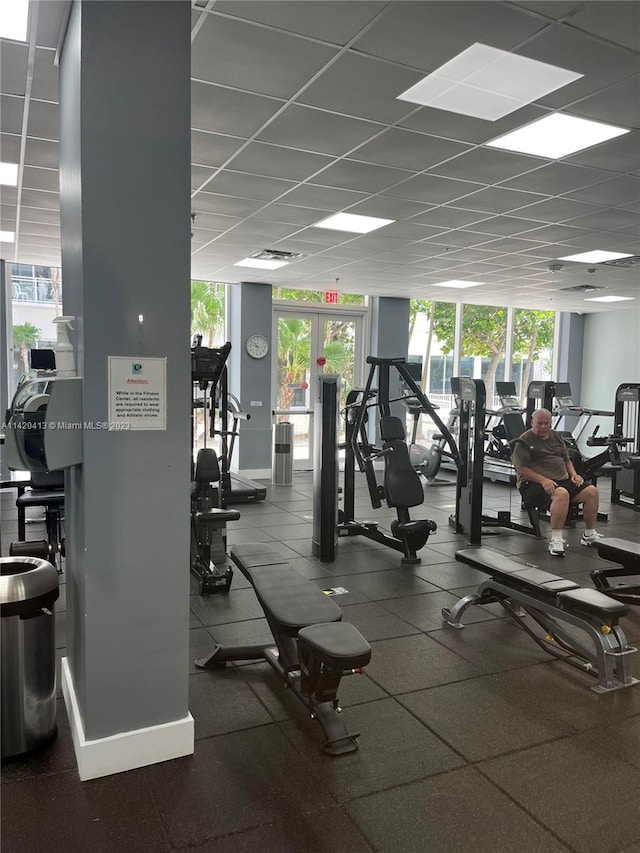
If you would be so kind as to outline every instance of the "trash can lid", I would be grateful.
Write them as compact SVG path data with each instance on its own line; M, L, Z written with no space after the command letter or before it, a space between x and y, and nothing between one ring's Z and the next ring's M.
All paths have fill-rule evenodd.
M2 557L0 561L0 605L29 601L52 592L58 588L58 574L54 566L47 561L38 558L28 557Z

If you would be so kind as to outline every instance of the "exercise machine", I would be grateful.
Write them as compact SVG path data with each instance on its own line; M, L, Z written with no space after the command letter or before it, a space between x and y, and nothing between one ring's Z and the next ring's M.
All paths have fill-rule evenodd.
M227 502L232 503L254 502L264 500L267 493L266 486L244 477L236 472L231 472L231 467L236 439L238 438L240 422L248 422L251 418L250 413L243 411L236 396L227 391L226 396L226 413L221 411L221 420L222 428L230 438L227 450L227 458L225 467L227 472L227 483L226 490L230 496ZM232 422L230 429L227 421L230 414Z
M250 420L250 415L241 411L239 402L228 390L228 377L227 362L231 349L231 343L227 342L221 348L208 348L202 346L202 336L197 334L191 352L192 364L193 410L203 409L204 413L204 439L218 437L220 441L220 505L223 509L232 504L264 500L266 496L266 487L231 472L231 461L240 420ZM229 424L230 413L233 424Z
M209 412L209 423L213 423L217 390L226 371L226 362L232 346L228 342L220 348L208 348L201 345L202 336L196 336L191 352L191 376L193 389L192 404L192 448L195 443L195 412L203 410L203 430L205 447L198 450L192 470L190 521L190 571L198 581L198 592L202 595L228 592L232 583L233 571L227 560L226 549L226 523L240 517L240 513L223 506L222 475L217 452L207 445L207 412Z
M622 383L617 388L615 398L614 433L630 437L630 442L621 454L621 470L612 472L611 503L629 507L635 511L640 513L640 466L636 463L640 456L640 383Z
M196 666L203 669L220 668L233 661L264 660L271 666L283 683L306 707L311 717L319 722L326 738L322 749L328 754L335 756L357 751L359 733L350 733L340 715L338 691L342 676L361 673L370 660L372 647L353 625L341 621L342 613L338 605L310 581L304 578L269 545L249 544L233 547L231 558L253 587L276 644L233 647L216 646L208 656L196 660Z
M422 415L426 413L417 397L407 396L402 401L411 417L412 423L409 444L409 450L410 460L416 471L424 477L427 486L432 487L443 485L455 485L455 481L448 479L437 479L442 465L443 457L449 457L444 436L437 432L433 434L431 444L427 447L418 442L418 432ZM412 377L418 385L421 379L422 367L421 362L407 362L406 367ZM457 416L457 406L450 411L446 426L450 432L454 433ZM434 410L439 407L433 405Z
M499 511L495 517L483 513L483 490L486 407L486 388L483 380L464 377L455 377L450 380L460 405L458 444L461 462L456 489L455 513L450 517L450 525L458 533L467 533L470 545L479 545L483 535L495 535L501 528L529 534L541 538L539 526L526 526L512 520L510 511ZM512 472L511 483L515 479Z
M575 402L572 397L570 384L566 382L555 382L554 387L554 399L555 405L552 411L554 418L553 428L560 431L563 426L567 429L572 420L576 421L570 431L577 446L585 432L590 421L594 417L614 417L614 412L582 407Z
M625 604L594 589L581 588L578 584L541 570L537 566L514 559L486 547L461 549L456 554L457 560L488 575L475 592L460 599L453 607L442 609L442 617L449 626L460 629L464 612L472 605L483 606L497 601L522 629L548 654L598 679L598 684L592 688L595 692L603 693L625 688L640 682L630 674L629 658L638 650L628 644L619 620L629 612ZM530 623L536 623L543 633L536 633Z
M240 514L237 510L219 507L219 497L220 468L215 450L211 448L203 448L198 451L191 490L191 533L190 570L199 582L199 594L204 595L228 592L232 584L233 571L228 562L226 551L226 523L240 518Z
M609 568L600 568L592 571L590 575L596 589L626 604L640 605L640 544L626 540L607 537L595 543L599 557L621 565ZM617 578L624 578L624 581L618 581ZM633 584L628 580L634 578Z
M404 358L381 358L369 356L366 362L371 366L364 389L351 389L347 397L344 412L346 423L345 461L342 509L338 513L338 536L363 535L402 553L402 564L415 564L420 562L417 552L425 545L430 535L438 526L430 519L412 520L409 509L424 503L424 492L420 478L411 462L402 420L391 413L391 404L405 400L405 395L390 397L390 371L396 372L409 395L417 399L425 412L430 416L444 437L453 458L459 460L458 448L452 435L407 369ZM355 518L355 466L365 474L372 507L376 509L381 507L383 501L397 512L388 532L375 522L359 521ZM370 410L377 414L382 446L378 447L371 443L368 432ZM379 460L384 462L384 483L379 485L374 464Z
M524 413L525 409L521 406L517 396L515 382L496 382L496 391L501 406L497 409L487 409L485 423L485 442L483 472L485 477L493 482L499 481L513 483L513 467L511 463L512 442L525 431Z

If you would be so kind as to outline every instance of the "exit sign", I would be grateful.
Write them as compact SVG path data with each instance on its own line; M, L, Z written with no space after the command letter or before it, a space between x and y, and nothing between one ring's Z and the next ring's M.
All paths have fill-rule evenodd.
M339 291L325 291L325 303L330 304L338 304L339 296Z

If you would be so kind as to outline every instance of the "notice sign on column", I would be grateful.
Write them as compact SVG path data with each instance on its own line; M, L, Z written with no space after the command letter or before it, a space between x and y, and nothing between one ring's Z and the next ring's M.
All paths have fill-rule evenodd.
M146 358L108 357L109 430L132 429L130 430L166 430L166 358Z

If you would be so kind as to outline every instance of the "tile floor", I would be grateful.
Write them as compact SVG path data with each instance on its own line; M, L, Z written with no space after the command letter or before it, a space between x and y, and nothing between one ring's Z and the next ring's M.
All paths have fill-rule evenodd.
M358 536L341 540L334 564L320 564L311 553L312 485L310 475L297 475L293 487L269 487L267 502L238 505L243 517L229 527L229 543L271 542L303 575L322 587L344 587L349 592L336 598L345 615L371 642L374 655L363 676L344 679L340 695L349 727L361 732L359 752L336 759L320 753L321 728L304 716L304 708L283 690L266 663L232 666L223 671L197 671L191 662L190 709L195 719L196 747L194 756L84 783L78 779L64 703L58 699L59 735L54 744L37 755L5 763L2 768L2 853L105 853L188 850L197 853L355 853L362 851L445 853L452 851L557 853L640 853L640 686L605 695L594 694L590 677L547 657L495 606L467 611L465 631L443 627L439 611L473 588L484 576L452 559L465 540L451 531L446 522L454 502L454 487L425 488L425 503L413 516L434 518L440 526L421 553L422 565L401 568L399 554ZM252 590L237 571L229 595L200 598L193 584L190 661L208 651L215 641L231 644L269 642L271 637ZM589 570L605 563L578 543L580 529L566 531L571 547L563 562L548 556L544 542L509 531L486 539L485 544L590 586ZM640 517L629 509L613 506L605 533L639 541ZM518 506L516 493L503 484L485 484L485 507L489 512ZM4 554L17 529L12 492L2 492ZM359 517L388 522L390 511L372 511L359 484ZM622 622L629 641L640 643L640 614L637 609ZM63 594L58 609L58 646L62 657L65 643ZM37 523L27 531L30 538L41 536ZM640 657L633 660L633 673L640 676ZM609 483L603 479L601 493L606 496Z

